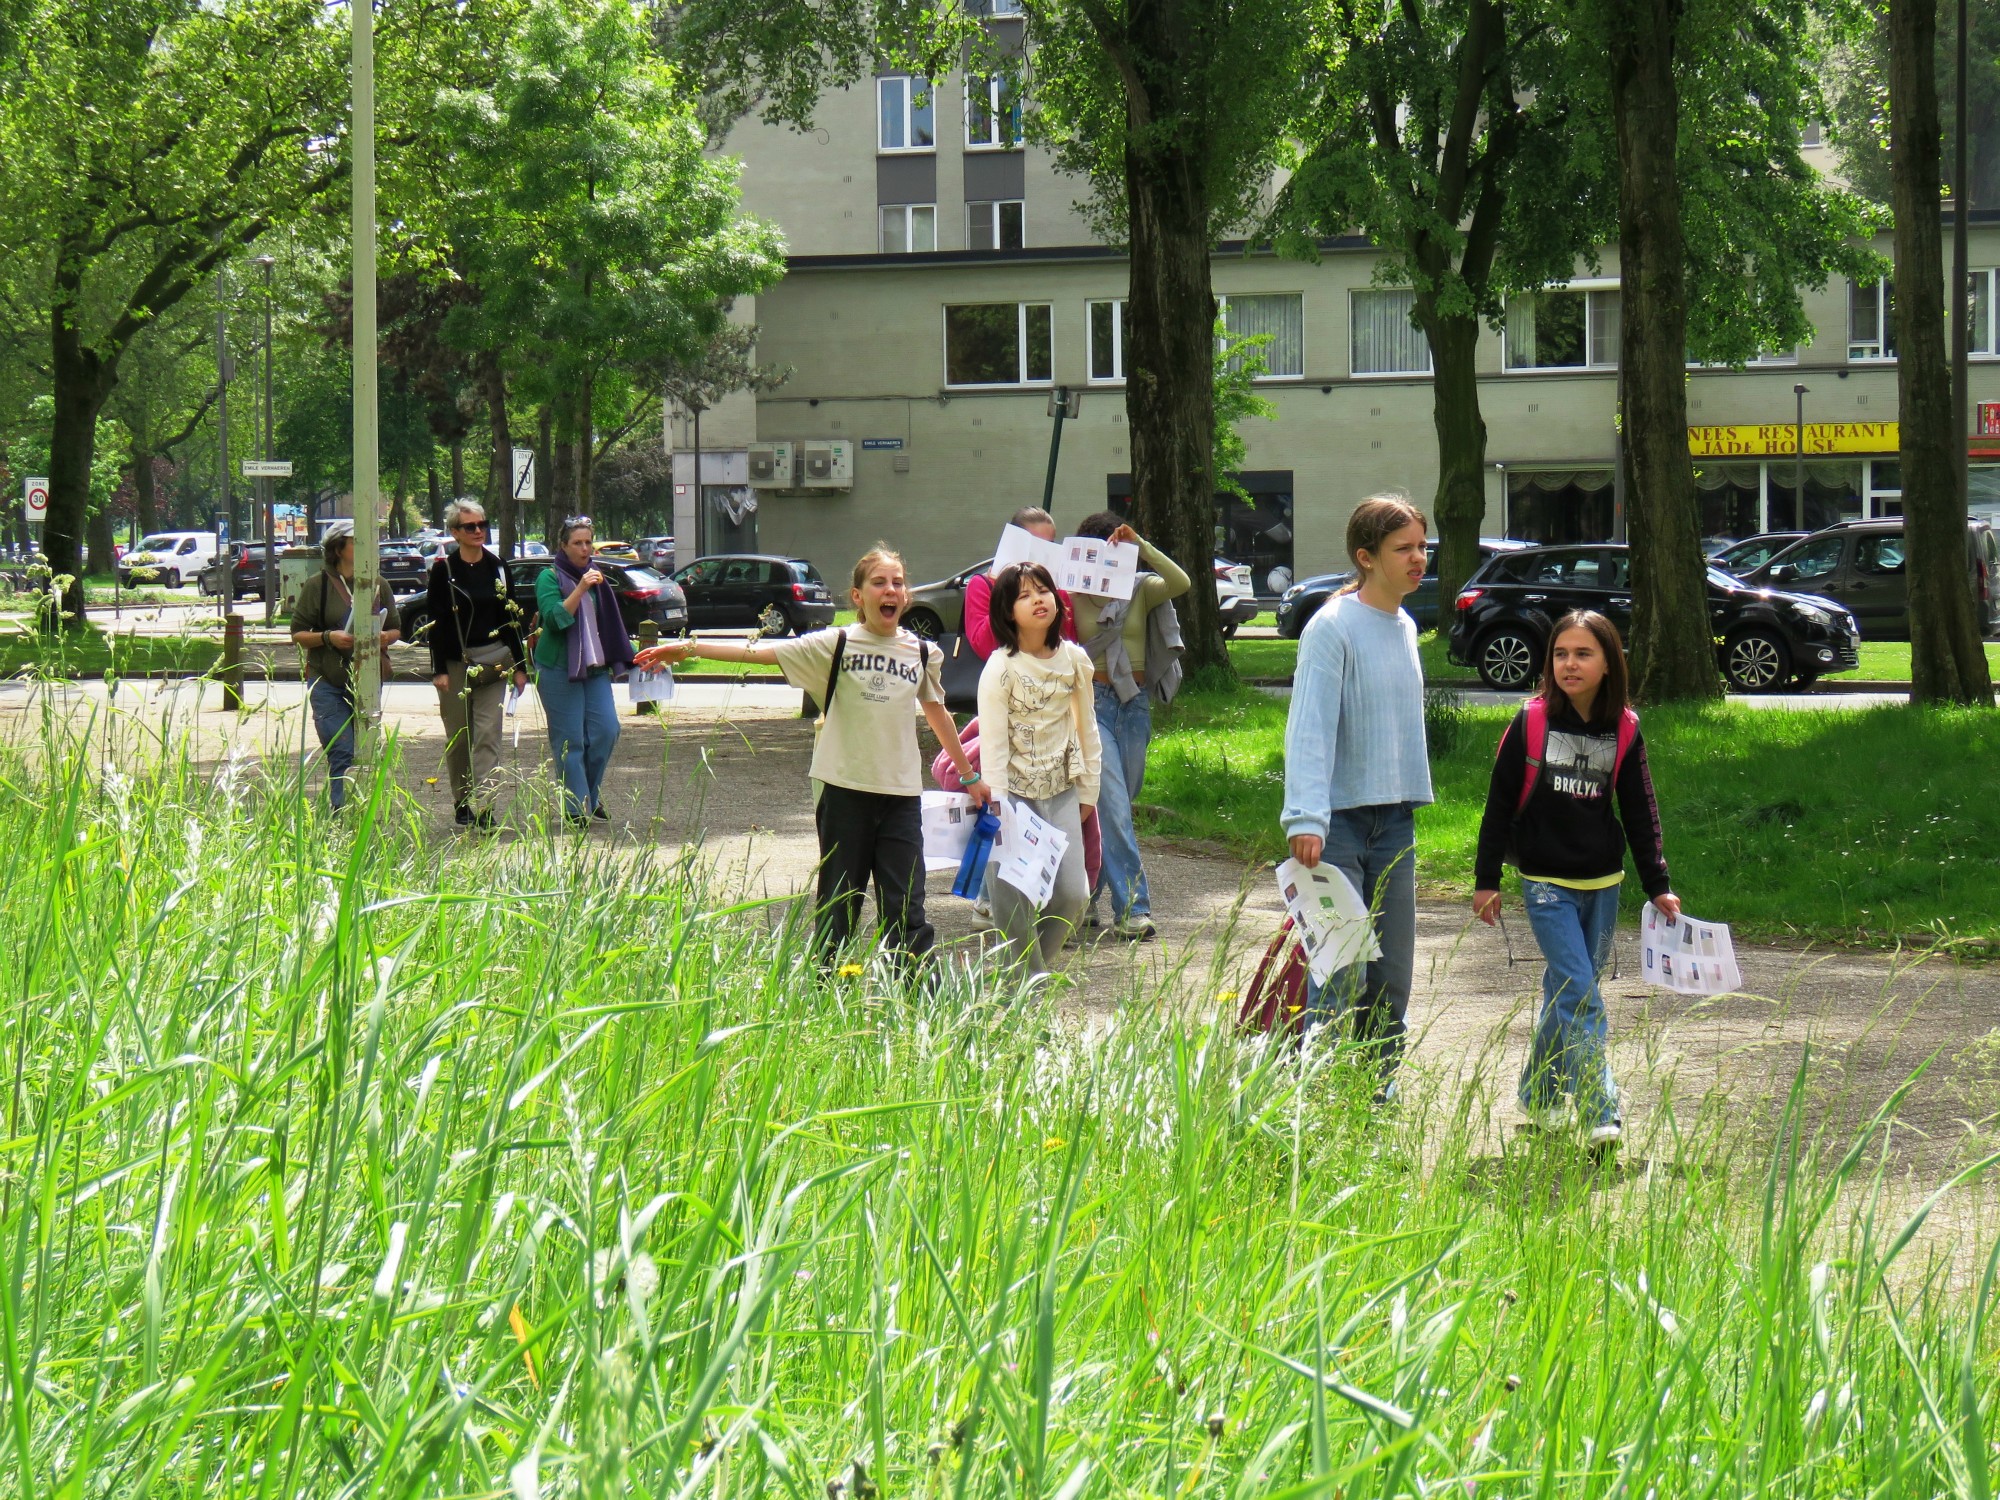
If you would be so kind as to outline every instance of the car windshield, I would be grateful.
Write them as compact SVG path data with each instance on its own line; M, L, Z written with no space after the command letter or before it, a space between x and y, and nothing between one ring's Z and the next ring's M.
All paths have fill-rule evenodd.
M1709 587L1728 591L1738 590L1745 587L1743 581L1721 568L1711 565L1706 570L1706 576Z
M171 551L177 544L179 539L171 534L163 534L145 537L139 544L138 551Z

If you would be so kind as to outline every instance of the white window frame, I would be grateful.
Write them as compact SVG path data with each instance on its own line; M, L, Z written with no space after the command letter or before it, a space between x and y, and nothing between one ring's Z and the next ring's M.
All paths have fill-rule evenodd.
M1766 352L1744 362L1743 369L1796 366L1799 359L1798 347L1794 346L1791 350L1780 352ZM1726 370L1733 368L1725 361L1699 361L1689 360L1686 367L1692 370Z
M1362 370L1355 368L1354 316L1356 299L1364 295L1401 292L1414 296L1413 288L1368 286L1349 288L1349 378L1428 380L1434 375L1434 357L1426 337L1418 330L1418 337L1422 342L1425 363L1421 370Z
M1585 363L1580 365L1512 365L1508 357L1503 309L1502 352L1503 372L1509 374L1538 375L1567 372L1604 372L1617 370L1617 361L1594 363L1590 361L1590 351L1594 343L1591 292L1620 291L1623 283L1617 278L1589 278L1574 280L1559 286L1549 286L1529 297L1558 293L1576 293L1584 296L1584 347ZM1621 298L1620 316L1623 311Z
M968 200L966 204L966 231L968 249L976 251L995 251L1003 249L1025 248L1028 244L1024 198L1003 200ZM1020 209L1021 227L1021 244L1017 247L1001 246L1001 209L1010 205ZM974 238L972 219L974 208L989 207L992 211L990 242L982 243Z
M1850 278L1849 283L1847 359L1849 363L1895 363L1897 356L1893 351L1885 352L1886 339L1885 334L1893 303L1894 277L1878 279L1873 338L1858 338L1854 320L1855 315L1854 298L1860 284Z
M1024 14L1023 0L984 0L984 9L981 14L986 18L1018 17Z
M936 88L933 82L910 75L893 75L877 78L877 104L878 154L936 154ZM882 121L885 97L892 87L901 93L900 108L904 146L891 146L882 139ZM916 100L922 93L929 97L931 143L921 145L911 144L915 135Z
M995 74L980 78L970 75L966 76L964 99L964 141L967 152L1002 152L1022 149L1023 138L1016 123L1016 113L1020 103L1018 89L1010 89L1008 80L1002 75ZM987 119L993 131L993 139L975 140L972 133L975 85L984 84ZM1001 139L1004 120L1007 139Z
M1996 339L1996 309L1994 293L2000 286L2000 268L1975 268L1968 271L1969 290L1968 311L1974 321L1969 331L1968 344L1969 357L1976 360L1992 360L2000 357L2000 339ZM1984 348L1979 347L1983 337Z
M1052 387L1056 352L1056 340L1053 304L1045 301L1022 300L1015 303L1017 321L1016 380L1009 382L975 382L955 383L950 380L949 335L949 312L951 307L989 305L977 303L943 304L940 311L941 359L945 389L957 391L1040 389ZM1026 369L1029 349L1028 316L1030 308L1045 308L1049 313L1050 373L1046 376L1029 376Z
M1303 300L1303 292L1291 290L1240 292L1239 297L1294 297L1300 303L1300 367L1297 373L1267 373L1252 378L1255 384L1302 383L1305 378ZM1226 326L1229 296L1217 294L1217 316ZM1219 335L1217 341L1218 352L1224 346L1224 336Z
M1122 385L1126 380L1123 348L1124 314L1128 298L1089 298L1085 304L1085 322L1086 380L1088 385L1103 386ZM1111 362L1113 374L1109 376L1096 376L1094 310L1102 306L1110 306L1113 310L1111 332Z
M878 254L909 254L933 251L937 248L936 229L936 205L932 203L878 204ZM884 221L892 211L903 216L903 247L895 250L881 248L886 229ZM931 222L930 245L921 251L915 243L915 224L919 213L928 214Z

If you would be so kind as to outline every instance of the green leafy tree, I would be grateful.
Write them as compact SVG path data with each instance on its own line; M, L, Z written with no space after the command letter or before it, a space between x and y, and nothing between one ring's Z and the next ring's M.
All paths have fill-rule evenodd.
M50 307L51 505L46 535L52 567L77 574L100 416L140 333L276 222L300 215L345 173L345 158L326 144L339 136L344 89L337 28L327 26L320 0L233 0L224 6L176 0L107 0L83 6L61 0L25 0L15 6L32 41L0 60L0 196L9 205L1 234L17 252L30 252ZM68 618L82 620L81 588L65 604Z
M1222 319L1215 323L1212 464L1218 489L1248 502L1251 498L1238 477L1247 460L1247 444L1239 429L1241 422L1252 419L1275 420L1279 414L1276 405L1257 391L1255 381L1269 369L1262 351L1273 341L1269 334L1230 337Z
M1893 200L1889 88L1890 64L1889 11L1883 0L1868 0L1865 19L1846 43L1833 53L1828 89L1830 135L1843 174L1857 191L1886 208ZM1992 0L1968 0L1969 37L1967 106L1970 167L1968 199L1974 208L2000 207L2000 4ZM1941 121L1943 160L1952 161L1956 139L1956 25L1936 26L1934 72Z

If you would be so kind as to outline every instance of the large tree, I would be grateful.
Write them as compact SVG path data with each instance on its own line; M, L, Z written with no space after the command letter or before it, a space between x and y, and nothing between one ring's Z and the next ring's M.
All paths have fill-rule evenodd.
M1126 396L1137 523L1196 579L1181 605L1190 666L1228 667L1209 561L1214 544L1213 366L1215 310L1209 260L1218 240L1252 222L1291 138L1302 74L1319 29L1308 7L1286 0L1023 0L1029 54L1026 69L1031 127L1066 171L1090 184L1098 229L1130 252L1130 278L1125 340ZM760 106L766 118L806 127L822 90L856 82L879 57L935 79L963 63L973 73L1005 64L966 7L905 0L828 7L812 0L690 0L673 11L669 43L712 81L721 114Z
M345 171L344 158L325 144L339 135L344 94L336 29L326 25L320 0L233 0L225 6L190 0L27 0L24 30L34 41L0 62L0 196L8 205L0 235L35 254L49 309L50 386L53 399L47 550L56 572L78 576L99 417L137 337L245 246L322 196ZM81 621L84 600L77 584L65 606L66 617Z
M1899 430L1909 577L1937 582L1909 589L1913 701L1992 705L1993 689L1966 571L1967 499L1961 483L1964 434L1958 427L1945 348L1946 322L1941 224L1941 130L1936 82L1936 0L1889 0L1891 158L1895 214L1896 294L1899 316Z

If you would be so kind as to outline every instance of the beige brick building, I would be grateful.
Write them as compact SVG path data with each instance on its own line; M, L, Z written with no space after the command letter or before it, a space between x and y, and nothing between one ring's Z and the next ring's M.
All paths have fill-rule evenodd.
M1057 174L1042 151L1014 146L1007 102L991 84L954 75L935 84L887 74L824 98L811 134L744 121L717 148L742 158L745 208L782 225L792 254L785 279L738 314L761 326L760 358L794 371L777 392L732 398L702 417L703 550L767 550L808 556L832 579L878 537L902 548L917 579L940 577L986 557L1008 512L1041 500L1051 441L1050 388L1081 390L1080 415L1064 426L1052 509L1065 525L1130 493L1120 319L1128 262L1094 236L1076 206L1084 187ZM1263 389L1278 417L1245 423L1251 503L1218 500L1217 553L1251 565L1259 593L1279 593L1287 580L1342 565L1343 523L1359 498L1397 488L1426 504L1437 480L1427 353L1407 319L1408 294L1373 284L1377 255L1360 240L1332 245L1318 265L1226 250L1215 257L1213 281L1232 329L1272 334ZM1793 434L1804 384L1807 524L1898 509L1893 311L1882 287L1837 283L1807 295L1812 342L1742 370L1691 369L1689 401L1707 534L1735 537L1793 525ZM1565 289L1510 307L1505 329L1481 336L1481 401L1489 432L1486 532L1550 541L1601 539L1619 533L1614 413L1618 304L1615 251ZM1974 401L2000 401L1992 270L1976 277ZM681 561L696 556L693 422L671 417ZM1975 446L1974 506L2000 510L2000 438ZM1973 265L2000 264L2000 222L1972 225Z

